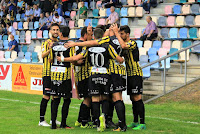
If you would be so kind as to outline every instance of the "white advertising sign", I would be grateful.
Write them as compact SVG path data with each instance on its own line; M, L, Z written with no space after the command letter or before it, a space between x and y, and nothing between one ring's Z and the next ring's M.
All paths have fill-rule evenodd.
M43 91L43 83L42 78L32 77L31 78L31 90L42 91Z
M0 63L0 90L10 90L11 92L12 88L12 64L6 63Z

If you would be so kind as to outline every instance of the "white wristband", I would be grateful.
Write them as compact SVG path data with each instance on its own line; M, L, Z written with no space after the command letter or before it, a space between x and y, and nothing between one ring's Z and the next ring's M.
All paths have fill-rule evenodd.
M64 56L61 56L61 62L64 62Z

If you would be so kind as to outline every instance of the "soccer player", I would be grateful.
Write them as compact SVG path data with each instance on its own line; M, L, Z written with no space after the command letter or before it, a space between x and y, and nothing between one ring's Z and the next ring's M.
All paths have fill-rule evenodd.
M51 92L51 63L49 61L50 57L50 53L52 45L52 43L57 41L58 33L58 32L54 30L56 29L52 29L55 27L51 27L50 31L49 31L51 34L52 35L50 39L48 39L44 42L42 44L42 50L43 66L43 71L42 75L43 79L43 97L41 101L40 108L40 117L39 126L50 126L45 120L44 116L45 116L47 105L50 98ZM53 99L51 101L51 108L52 110ZM56 121L57 124L60 124L60 122Z
M79 55L68 58L65 58L64 61L73 62L81 59L87 56L88 56L88 61L90 64L90 75L88 84L89 92L92 97L92 105L95 121L97 124L97 131L104 131L106 126L105 125L105 116L103 116L108 114L109 105L108 103L104 103L108 98L108 97L110 90L110 84L111 84L109 72L109 60L112 58L116 60L120 63L121 63L125 60L119 56L117 54L114 50L114 49L110 44L106 43L102 43L101 45L90 47L82 51ZM103 29L97 28L94 32L95 39L97 40L103 37L104 33ZM103 113L100 117L100 101L103 100L102 103L102 113Z
M68 117L69 106L71 102L72 93L71 76L71 64L68 62L64 62L64 58L72 56L72 49L68 49L64 47L64 42L65 44L68 40L69 33L70 31L69 27L62 27L61 30L60 36L60 41L54 43L51 50L51 61L53 62L51 68L51 72L52 90L52 94L54 97L54 102L52 108L51 118L52 122L51 129L55 129L57 128L56 124L56 120L57 116L58 108L61 98L62 97L63 97L62 116L62 118L60 128L69 129L74 129L66 124L67 115ZM54 24L51 25L51 29L58 32L59 34L60 28L59 30L59 25L54 23ZM61 58L58 62L57 58L59 55Z
M78 119L75 123L75 126L81 126L81 128L91 128L91 127L88 123L89 118L90 120L90 115L91 97L89 96L88 87L89 68L89 64L87 56L85 59L81 60L80 59L81 63L77 63L75 68L76 76L77 85L78 89L78 93L80 98L84 98L84 99L80 106L80 110L79 112ZM81 31L81 38L75 42L82 42L87 40L91 40L93 35L93 31L88 31L88 29L87 27L83 27L83 28ZM84 47L76 47L76 56L84 50Z
M125 59L127 74L127 94L130 95L130 98L132 102L132 108L134 117L134 121L127 127L133 128L133 130L139 130L146 129L145 120L145 109L144 104L142 100L143 86L143 81L142 77L143 75L142 70L139 64L139 51L136 42L130 39L130 30L129 26L125 25L126 26L121 26L119 30L116 24L112 26L115 34L119 41L122 48L127 51L127 54L125 54ZM138 122L138 115L140 118L140 125Z

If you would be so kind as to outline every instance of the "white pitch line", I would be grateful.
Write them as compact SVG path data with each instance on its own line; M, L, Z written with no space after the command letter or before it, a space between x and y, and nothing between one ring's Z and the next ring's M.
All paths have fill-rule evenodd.
M198 124L196 125L200 124L199 122L184 121L174 119L162 117L156 117L148 116L144 116L148 118L159 119L171 121L184 123L193 124ZM28 103L35 104L39 105L41 103L37 102L27 101L16 100L12 99L0 98L0 100L10 101L17 102ZM70 108L79 109L79 108L71 106L70 107ZM134 116L131 114L126 114L126 115L130 116ZM75 105L77 105L76 103Z
M16 100L12 99L0 98L0 100L10 101L17 102L28 103L40 105L40 103L38 102L26 101ZM79 108L71 106L70 107L70 108L79 109ZM60 107L62 107L61 105Z
M194 124L198 124L196 125L200 124L199 122L183 121L174 119L162 117L156 117L148 116L144 116L148 118L158 119L171 121L183 123ZM130 116L134 116L131 114L126 114L126 115Z

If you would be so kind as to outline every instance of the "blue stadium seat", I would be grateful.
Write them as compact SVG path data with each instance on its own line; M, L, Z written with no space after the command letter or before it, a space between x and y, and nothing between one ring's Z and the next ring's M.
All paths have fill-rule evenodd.
M139 40L136 41L138 48L144 47L143 46L143 41Z
M149 59L148 55L141 55L139 59L140 59L139 63L141 64L144 63L148 63L148 57Z
M89 9L88 2L84 2L86 7L88 8L86 9Z
M8 40L8 35L4 35L3 37L3 41L6 40Z
M4 48L4 50L8 49L8 42L9 44L8 40L4 40L3 42Z
M34 29L40 28L39 27L39 23L40 22L36 21L34 23Z
M128 25L128 18L121 18L120 23L121 26Z
M22 52L26 53L27 51L27 45L23 45L22 50Z
M143 78L147 79L148 78L151 76L150 67L149 65L148 67L146 67L142 69L143 74ZM141 66L143 66L147 64L148 63L142 63Z
M192 42L187 40L185 41L183 41L182 49L183 48L185 48L192 45ZM191 52L191 49L190 50Z
M37 63L38 61L38 56L37 52L32 52L32 62Z
M188 17L187 15L185 21L187 26L191 26L194 25L194 16L189 15Z
M65 14L66 16L70 16L70 11L66 11Z
M91 24L91 19L86 19L85 22L85 26L88 26L90 22L90 26Z
M98 24L98 19L92 19L92 27L96 27Z
M169 32L170 39L177 39L178 37L178 29L176 28L171 28Z
M21 21L21 14L16 14L16 21Z
M96 7L96 2L95 1L91 1L90 4L90 9L93 9L93 11Z
M34 52L34 48L35 49L33 45L30 45L28 49L28 52L32 52L30 53Z
M178 51L178 49L176 48L171 48L169 52L169 54L172 54ZM175 55L170 57L170 60L178 60L179 56L178 58L178 54Z
M15 62L21 62L21 61L24 57L24 52L19 52L18 54L18 58L13 61Z
M19 35L15 35L14 38L19 44Z
M26 62L31 62L31 53L30 52L26 52L25 55L25 59L28 61Z
M18 29L21 30L23 29L23 22L19 22L18 25Z
M79 38L81 37L81 29L77 29L76 32L76 37Z
M107 7L106 12L107 18L111 13L110 8L108 8Z
M187 37L187 33L188 29L186 28L180 28L179 33L179 38L184 39L188 38Z
M5 54L5 59L7 60L11 58L11 51L6 51Z
M31 38L33 39L37 38L37 33L34 29L31 33Z
M170 58L167 58L166 61L166 69L170 69L171 65L170 67ZM160 69L164 69L164 60L161 61L161 65Z
M98 9L94 9L93 12L93 17L98 17L99 15L99 10Z
M22 35L25 36L25 31L21 31L20 34L21 37Z
M157 52L161 47L161 41L155 41L154 40L153 45L152 47L156 49Z
M191 52L200 54L200 45L196 45L198 46L195 46Z
M149 57L150 63L159 59L159 56L157 55L153 55ZM151 69L159 69L160 65L159 66L159 62L156 63L152 65L151 64Z
M25 13L21 14L21 19L24 19L25 18L25 14L23 14Z
M121 8L121 13L120 11L121 15L122 16L128 16L128 8Z
M115 8L115 12L117 12L120 18L121 14L120 16L120 10L121 12L120 8Z
M127 5L127 0L121 0L122 5Z
M181 5L175 5L173 8L173 14L177 15L175 14L181 14L181 7L182 9Z
M49 35L48 30L44 30L43 33L43 38L45 39L49 38Z
M149 57L155 55L157 55L157 49L155 48L149 48L148 53Z
M191 39L196 38L197 38L197 28L190 28L189 31L189 35Z
M199 8L200 8L199 4L192 4L191 9L192 13L197 15L198 13L199 15Z
M186 0L180 0L180 3L186 3L188 1Z
M159 16L158 22L158 26L166 26L167 22L166 24L166 17L162 16L160 18Z
M2 40L2 35L0 35L0 40Z
M3 40L0 40L0 50L4 49L3 48Z
M29 22L29 30L33 30L34 29L33 25L35 24L33 22Z

